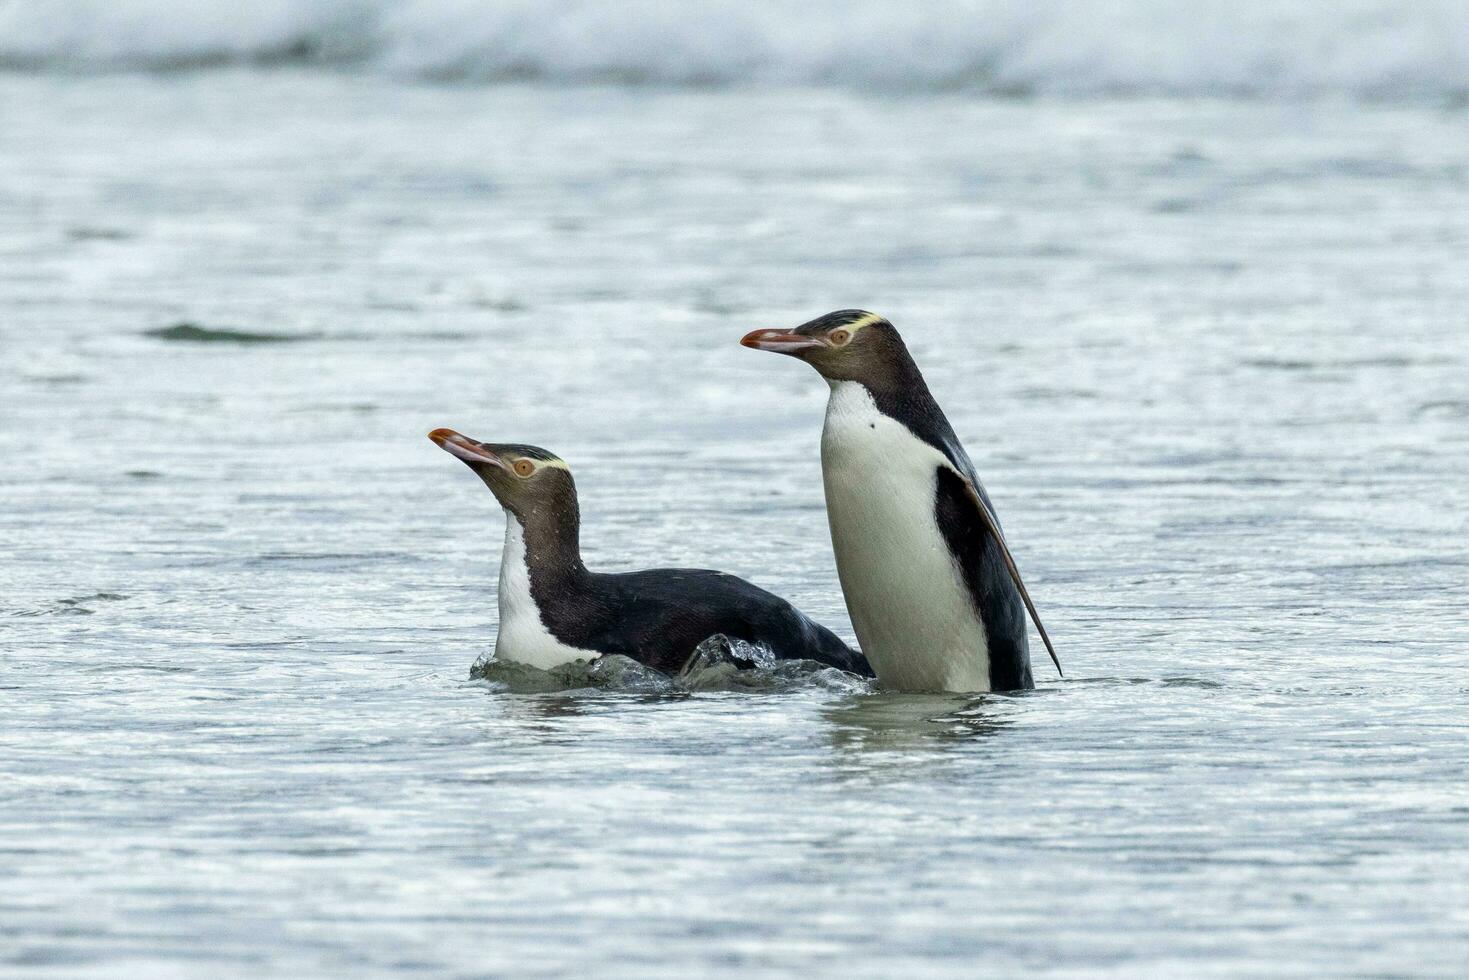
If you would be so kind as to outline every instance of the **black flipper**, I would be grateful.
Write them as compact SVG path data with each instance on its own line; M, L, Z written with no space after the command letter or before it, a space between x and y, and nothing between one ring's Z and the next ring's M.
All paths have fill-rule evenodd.
M972 481L965 477L964 482L965 489L987 531L996 543L1001 557L1057 669L1060 676L1064 676L1057 654L1025 585L996 518Z

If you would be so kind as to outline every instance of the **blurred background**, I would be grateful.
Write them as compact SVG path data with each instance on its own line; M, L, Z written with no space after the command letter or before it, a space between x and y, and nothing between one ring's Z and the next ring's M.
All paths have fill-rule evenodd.
M686 5L634 0L621 4L448 0L265 0L246 5L206 2L179 5L161 0L67 0L46 4L8 0L3 6L3 60L17 68L91 71L125 69L169 70L237 65L330 67L391 77L476 82L530 81L710 87L724 84L839 85L890 91L960 91L1004 96L1130 94L1453 98L1469 86L1463 6L1450 0L1342 0L1327 6L1302 0L1217 4L1137 0L1105 5L1065 0L938 0L909 4L772 1Z
M1460 975L1469 963L1465 577L1469 564L1469 6L1454 1L712 3L0 0L0 857L0 965L48 975L343 975L609 971L641 976L723 973ZM581 489L586 559L596 568L711 565L751 578L851 637L830 554L816 451L826 387L807 368L739 348L740 335L850 306L893 319L977 463L1069 673L1056 680L1036 643L1039 691L1027 697L907 698L821 675L691 691L577 684L536 694L467 678L493 644L501 519L488 491L423 437L433 427L546 446L570 461Z

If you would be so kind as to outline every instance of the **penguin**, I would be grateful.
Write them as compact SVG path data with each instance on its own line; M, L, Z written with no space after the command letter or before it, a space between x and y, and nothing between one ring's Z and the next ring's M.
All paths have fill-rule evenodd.
M614 574L591 572L583 563L579 548L580 521L577 492L569 465L549 451L529 445L482 443L445 427L428 433L431 441L469 466L494 494L506 514L506 532L499 584L499 624L494 656L544 669L618 653L665 673L677 674L687 663L700 643L716 634L767 646L781 659L807 659L867 677L874 675L865 658L779 597L735 576L711 570L660 569Z
M1025 617L1027 608L1060 673L1058 658L1021 578L989 498L973 466L895 327L881 316L863 310L841 310L788 330L766 329L749 332L740 342L747 347L789 355L808 363L828 381L830 392L821 441L823 481L838 573L857 639L883 687L908 691L986 692L1033 689Z

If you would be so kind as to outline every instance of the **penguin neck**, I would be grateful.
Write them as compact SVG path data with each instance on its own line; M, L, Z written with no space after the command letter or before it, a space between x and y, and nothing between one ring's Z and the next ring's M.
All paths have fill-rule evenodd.
M951 426L929 389L918 367L906 350L897 351L882 371L860 379L826 378L831 390L829 412L836 407L836 401L843 392L859 389L866 394L881 413L905 426L915 437L934 446L947 455L956 438Z
M502 576L523 572L527 576L533 593L545 590L563 590L576 587L588 573L582 561L579 548L579 516L576 511L554 517L533 511L523 516L507 509L505 545L502 560Z

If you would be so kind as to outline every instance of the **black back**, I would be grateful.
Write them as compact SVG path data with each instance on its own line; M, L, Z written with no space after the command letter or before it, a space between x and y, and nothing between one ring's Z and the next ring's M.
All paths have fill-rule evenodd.
M1001 556L998 543L988 532L961 478L947 468L939 467L937 475L935 506L938 524L950 551L962 569L967 587L986 629L992 689L998 691L1030 689L1034 687L1029 657L1026 615L1022 601ZM987 505L988 499L978 481L971 477Z
M812 660L865 676L874 676L870 665L829 630L809 619L782 598L728 573L697 569L659 569L617 574L586 572L560 578L538 572L533 562L531 570L531 591L547 628L564 644L605 654L621 654L669 674L681 670L700 643L716 634L768 646L778 658Z

